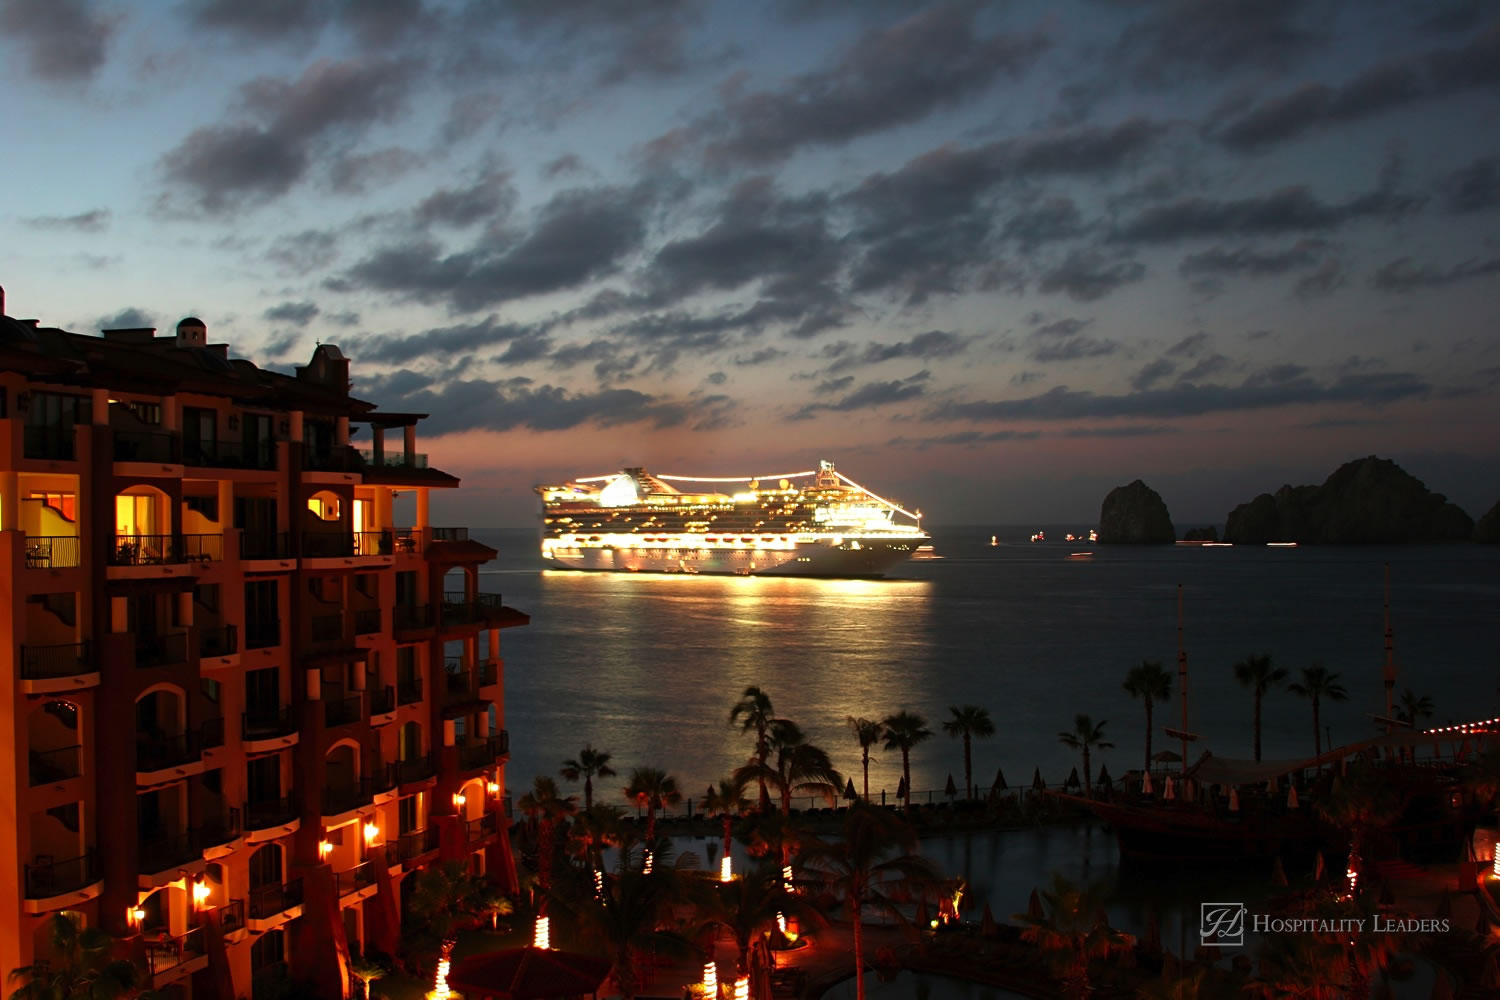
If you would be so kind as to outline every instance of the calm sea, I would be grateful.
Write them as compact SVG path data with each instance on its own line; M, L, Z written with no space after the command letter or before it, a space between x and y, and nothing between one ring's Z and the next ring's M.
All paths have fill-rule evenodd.
M613 754L618 771L645 764L668 769L693 796L746 760L752 741L727 725L729 708L745 685L758 685L850 774L858 774L858 748L843 725L847 715L878 717L907 708L925 715L937 735L913 753L914 788L942 789L950 773L962 785L962 747L938 728L950 705L971 703L987 707L999 731L975 747L975 781L987 788L1001 767L1008 784L1029 783L1037 766L1048 781L1061 781L1077 761L1056 739L1079 712L1103 721L1116 747L1095 757L1117 775L1143 762L1144 710L1120 689L1126 670L1143 659L1158 659L1176 675L1176 584L1183 584L1192 730L1204 735L1197 747L1230 757L1251 755L1252 700L1233 678L1232 665L1249 653L1266 652L1290 671L1320 661L1342 674L1350 700L1323 706L1323 721L1340 744L1375 734L1369 716L1383 711L1382 568L1389 561L1399 691L1409 687L1434 699L1434 723L1500 716L1500 549L1466 545L1408 548L1097 547L1090 561L1068 559L1079 544L1026 542L1032 528L935 531L939 561L905 563L894 579L859 581L543 572L534 532L475 532L501 553L481 582L531 618L530 626L504 632L506 719L511 735L510 786L520 788L590 743ZM1265 700L1263 738L1266 758L1310 755L1313 739L1310 705L1282 689ZM895 790L900 774L900 754L881 752L871 768L871 788ZM1179 723L1175 699L1158 707L1154 750L1172 747L1158 727ZM601 795L618 797L618 781L606 783ZM1046 530L1054 538L1077 525Z

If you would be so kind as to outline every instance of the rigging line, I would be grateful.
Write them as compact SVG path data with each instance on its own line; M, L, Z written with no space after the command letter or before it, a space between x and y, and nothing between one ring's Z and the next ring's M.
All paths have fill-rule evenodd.
M748 482L754 480L770 480L803 478L815 475L815 471L807 471L787 474L739 477L704 477L658 474L650 474L654 478L666 481L708 482L721 482L725 483Z
M834 474L845 483L865 493L874 499L915 520L920 520L920 515L908 511L897 504L874 493L841 473L834 470Z

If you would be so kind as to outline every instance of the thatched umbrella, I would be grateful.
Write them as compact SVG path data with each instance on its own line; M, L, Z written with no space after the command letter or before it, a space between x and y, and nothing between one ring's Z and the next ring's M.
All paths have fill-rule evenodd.
M846 800L853 801L857 800L858 795L851 777L848 782L844 791L844 796Z
M1240 809L1240 803L1237 788L1232 787L1229 794L1228 809L1232 812L1238 812Z
M1299 801L1295 785L1290 785L1287 798L1287 807L1290 809L1297 809L1299 806Z
M1148 770L1143 773L1141 785L1141 794L1150 796L1154 794L1154 788L1151 776L1151 772Z
M1069 777L1064 781L1063 788L1081 788L1081 783L1076 766L1070 772Z
M951 800L957 797L957 788L951 773L948 776L944 791L945 796Z
M1175 800L1176 796L1174 782L1172 777L1169 774L1166 779L1162 796L1164 801L1170 801Z
M996 777L991 790L997 793L1009 789L1003 774L1003 769L997 769Z
M988 902L986 902L983 909L982 913L980 929L981 935L986 938L992 938L998 935L998 926Z
M1152 755L1152 761L1160 764L1173 763L1180 763L1183 759L1180 754L1174 751L1164 749Z
M1041 775L1039 767L1034 770L1034 776L1032 784L1032 789L1038 791L1045 790L1046 784Z
M1111 790L1112 786L1112 780L1105 765L1101 767L1096 779L1096 785L1102 790L1107 792Z
M1031 893L1028 901L1027 910L1027 915L1034 920L1040 921L1045 920L1046 916L1038 890L1034 888Z

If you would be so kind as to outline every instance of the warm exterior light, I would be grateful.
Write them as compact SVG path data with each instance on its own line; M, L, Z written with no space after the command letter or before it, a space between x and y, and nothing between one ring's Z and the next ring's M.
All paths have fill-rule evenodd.
M939 921L936 919L932 919L930 922L930 929L936 930L939 926Z
M500 784L496 781L491 780L487 784L487 791L492 796L498 796L500 793Z
M1351 865L1346 872L1346 876L1348 883L1348 893L1351 897L1355 895L1358 881L1358 873Z
M466 803L466 796L461 792L453 794L452 801L455 807L462 808Z
M776 914L776 920L779 931L784 935L787 933L787 922L785 916L781 911Z
M727 882L732 881L732 864L731 857L727 854L721 859L719 877L721 882Z
M710 961L705 964L703 972L703 983L707 994L711 996L716 996L718 987L717 982L717 977L716 962Z
M131 907L127 909L127 919L130 925L138 928L144 920L146 915L144 909L137 907Z
M366 822L363 827L363 834L366 845L373 845L379 835L379 826L373 822Z
M1492 865L1492 873L1496 878L1500 878L1500 842L1497 842Z
M594 887L596 896L602 898L604 887L604 880L602 870L595 869L593 872Z
M320 858L325 859L330 855L333 850L333 844L326 840L319 841L318 850Z
M546 916L538 916L535 922L533 947L540 949L550 949L550 918Z
M793 868L789 865L785 865L782 870L782 874L784 883L789 889L792 885L793 881Z
M653 869L653 860L651 851L648 849L644 851L644 857L642 874L651 874Z
M192 886L192 901L196 907L201 907L205 905L211 893L211 888L205 882L199 881L195 881Z
M453 996L447 984L447 977L450 967L450 959L442 958L438 961L436 971L434 989L428 996L433 1000L450 1000Z
M735 982L733 1000L749 1000L749 980L748 976L739 976Z

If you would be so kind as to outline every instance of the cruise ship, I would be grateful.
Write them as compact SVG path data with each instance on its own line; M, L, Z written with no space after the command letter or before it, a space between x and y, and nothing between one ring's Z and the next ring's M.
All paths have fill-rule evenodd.
M920 525L921 515L874 494L823 461L816 470L754 477L702 477L652 474L640 468L535 488L543 500L542 556L555 566L574 570L842 577L879 577L931 541Z

